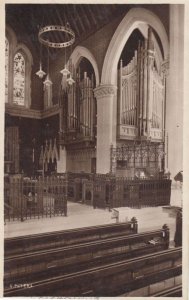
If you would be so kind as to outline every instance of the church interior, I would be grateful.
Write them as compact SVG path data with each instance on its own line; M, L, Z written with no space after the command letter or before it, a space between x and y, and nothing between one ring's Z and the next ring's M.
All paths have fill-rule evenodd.
M183 139L184 71L184 4L56 4L5 4L5 83L4 166L4 296L77 296L168 297L183 296L182 279L182 221Z

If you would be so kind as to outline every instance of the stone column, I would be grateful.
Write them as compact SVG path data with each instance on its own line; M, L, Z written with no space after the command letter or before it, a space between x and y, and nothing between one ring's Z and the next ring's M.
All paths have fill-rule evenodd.
M163 78L164 90L163 100L162 115L162 135L164 143L164 150L165 154L164 159L164 168L163 168L166 173L169 172L168 165L168 136L166 126L166 111L168 95L168 90L167 85L168 85L169 67L169 58L166 58L161 64L161 70Z
M105 174L110 172L111 164L110 149L112 145L116 147L116 139L117 117L117 87L113 85L100 85L94 90L97 101L97 155L96 159L97 163L97 168L96 172L99 173Z
M172 179L183 167L183 104L183 86L184 78L183 74L184 58L183 60L184 54L184 5L178 5L174 4L170 6L170 49L169 70L169 74L167 80L167 90L166 113L166 131L168 135L168 168L171 174Z

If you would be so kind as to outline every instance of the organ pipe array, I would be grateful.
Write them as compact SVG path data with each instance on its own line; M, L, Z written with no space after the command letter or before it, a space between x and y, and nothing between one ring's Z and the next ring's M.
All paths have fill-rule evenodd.
M90 79L87 75L87 72L84 72L82 80L80 77L79 72L77 73L75 82L72 86L68 86L64 93L63 98L62 108L60 122L60 129L64 132L68 142L70 140L69 136L74 136L74 139L79 140L93 140L94 136L94 130L96 123L96 108L94 95L93 91L94 87L94 81L93 74Z
M164 73L155 68L155 60L154 47L152 39L152 29L149 27L148 34L148 38L143 42L139 41L138 48L135 52L131 61L123 67L122 59L120 63L119 79L118 120L118 130L120 138L131 139L138 137L144 137L149 138L155 141L160 141L163 139L164 119L165 88Z
M78 87L81 94L80 101L80 132L81 132L83 136L87 136L92 137L93 135L94 115L94 104L93 87L94 89L93 82L93 76L91 80L88 76L87 78L87 74L85 71L84 75L84 79L80 81L79 82L79 87Z

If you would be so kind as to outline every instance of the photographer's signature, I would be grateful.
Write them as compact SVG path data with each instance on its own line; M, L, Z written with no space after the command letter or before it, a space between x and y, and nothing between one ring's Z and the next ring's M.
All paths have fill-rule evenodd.
M32 288L32 283L22 283L18 284L14 283L15 284L10 284L10 288L13 288L11 289L16 288Z

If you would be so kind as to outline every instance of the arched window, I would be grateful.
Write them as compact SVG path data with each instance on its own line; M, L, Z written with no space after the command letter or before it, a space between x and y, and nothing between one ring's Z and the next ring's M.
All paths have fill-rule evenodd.
M13 89L13 103L20 105L24 105L25 93L25 60L23 55L19 52L18 51L14 57L14 65Z
M8 73L9 65L9 43L7 37L5 40L5 102L8 103L8 79L9 71Z
M24 106L26 108L30 108L31 104L31 73L33 62L32 54L29 49L26 45L22 43L18 43L16 36L13 30L8 26L6 26L5 52L5 99L6 105L14 105L14 109L18 105Z

